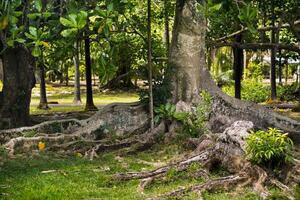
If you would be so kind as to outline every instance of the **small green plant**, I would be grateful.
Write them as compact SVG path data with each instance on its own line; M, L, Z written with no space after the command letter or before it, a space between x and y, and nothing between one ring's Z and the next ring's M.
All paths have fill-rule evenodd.
M36 130L31 130L23 132L23 136L26 137L33 137L37 134Z
M154 120L157 124L161 119L167 120L171 120L170 121L175 119L176 107L175 105L168 103L164 105L161 105L158 107L154 109L154 111L156 115L154 119Z
M210 94L206 91L202 91L200 95L202 100L194 109L192 112L176 112L176 106L172 104L168 103L160 106L154 110L156 114L155 118L155 122L157 123L162 119L169 121L175 120L180 122L183 124L183 128L182 132L192 137L197 137L202 133L207 131L206 127L206 123L209 117L209 115L211 107L212 98Z
M195 111L186 114L182 114L181 119L182 123L184 124L183 131L184 132L193 137L199 137L200 134L208 131L206 127L206 123L209 118L209 116L211 109L212 99L211 95L207 92L206 91L202 91L200 95L201 95L202 101L195 107ZM177 119L179 118L177 115Z
M171 168L167 171L166 176L166 180L169 181L174 181L178 176L180 174L176 168Z
M270 88L262 83L261 81L258 81L254 79L245 79L242 83L242 92L241 90L242 99L258 103L265 102L269 98L270 94ZM234 85L232 84L230 85L226 85L222 87L223 92L231 96L234 96Z
M265 165L269 167L276 167L283 162L287 163L288 162L292 161L292 153L293 143L291 139L289 138L287 133L283 133L282 131L275 128L269 128L268 131L259 130L255 132L253 130L250 135L246 140L247 144L246 150L247 152L247 156L255 163Z

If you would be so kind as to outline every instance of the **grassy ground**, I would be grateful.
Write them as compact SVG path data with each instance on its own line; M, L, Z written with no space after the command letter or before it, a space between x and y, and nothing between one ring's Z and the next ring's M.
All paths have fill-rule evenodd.
M138 191L138 180L121 182L112 178L113 174L122 172L152 169L167 162L171 157L178 156L181 151L175 146L169 146L162 149L158 147L153 150L126 157L119 156L115 153L107 153L92 161L84 159L77 155L67 157L46 153L44 152L24 157L20 157L13 160L2 160L0 167L0 199L9 200L53 200L93 199L110 200L138 200L145 199L152 195L162 193L179 187L203 182L202 178L182 178L182 176L189 175L173 172L169 172L166 181L158 181L145 190L144 194ZM204 200L256 200L261 199L247 188L229 192L220 191L215 193L203 193ZM187 200L197 200L197 194L190 194L181 198ZM273 199L285 199L283 194L273 191ZM216 171L212 176L217 177L225 173L222 171Z
M31 107L31 114L47 114L59 112L65 112L84 111L84 105L86 100L86 96L84 92L82 92L82 101L83 105L72 105L74 96L72 93L73 91L73 87L68 87L62 86L58 87L54 87L50 85L47 85L47 96L48 102L55 102L59 104L52 106L50 110L41 110L36 108L39 102L39 86L35 87L32 92ZM139 96L135 93L125 92L117 92L101 93L96 90L94 92L94 101L95 105L99 106L100 105L104 105L116 102L134 102L139 100ZM84 85L81 89L84 90Z

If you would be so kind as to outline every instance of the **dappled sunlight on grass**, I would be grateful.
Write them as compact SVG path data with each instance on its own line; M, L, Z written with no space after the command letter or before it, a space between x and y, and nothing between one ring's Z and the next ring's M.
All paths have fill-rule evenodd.
M46 110L42 110L37 108L37 106L31 106L30 110L30 114L32 115L45 114L51 114L60 113L77 112L83 112L85 108L83 105L79 105L81 106L67 106L51 107L50 109Z
M40 110L36 107L39 103L39 86L35 87L32 92L31 105L31 114L48 114L58 112L67 112L84 111L84 106L86 99L85 93L82 93L82 101L83 105L73 105L73 97L74 99L73 91L73 87L68 87L64 86L58 87L54 87L50 85L47 85L47 98L49 103L57 104L57 106L52 106L50 110ZM126 103L135 102L139 100L139 96L135 93L125 92L114 92L102 93L94 91L93 97L95 105L103 105L120 102Z
M106 153L101 155L96 159L92 161L83 158L75 153L73 156L66 156L44 152L34 155L24 156L20 156L12 160L5 159L3 164L0 167L0 198L6 200L42 199L57 200L89 199L120 200L138 200L145 199L151 196L159 194L176 189L181 186L189 186L193 184L200 184L204 181L200 178L182 178L190 172L178 172L168 173L167 180L159 180L155 181L145 189L144 194L138 191L139 180L125 181L120 181L113 178L114 174L119 173L137 171L151 170L157 167L153 163L160 163L164 164L169 162L171 158L178 157L184 150L175 145L161 146L157 145L151 150L139 153L137 155L121 156L116 153ZM255 200L261 199L248 188L243 188L232 192L218 191L211 193L203 192L202 195L206 200ZM194 200L198 199L197 193L190 193L180 198L186 200ZM278 191L274 191L274 194L278 195Z

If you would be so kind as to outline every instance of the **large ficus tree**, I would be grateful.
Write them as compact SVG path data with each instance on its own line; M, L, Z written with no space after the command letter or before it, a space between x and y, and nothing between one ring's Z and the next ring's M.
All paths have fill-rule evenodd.
M299 123L295 121L279 115L253 103L246 102L230 97L221 91L214 82L207 68L205 58L205 40L207 23L203 10L205 10L205 1L195 0L177 0L176 16L169 61L170 63L169 75L172 83L172 99L173 103L178 104L186 110L188 108L192 111L194 106L198 104L201 100L200 92L205 91L209 93L212 97L212 108L210 116L210 125L213 130L220 131L235 121L243 119L253 121L256 127L263 128L270 126L274 126L286 131L290 132L290 135L299 141L300 137L297 131L299 128Z
M2 0L0 3L0 10L1 14L0 21L0 54L3 64L4 84L2 92L0 94L0 128L8 128L27 125L29 121L29 109L31 93L31 90L35 83L34 74L34 60L29 49L24 44L26 38L24 33L29 32L29 21L27 17L28 11L29 13L30 2L25 0L21 1L21 0L14 1Z

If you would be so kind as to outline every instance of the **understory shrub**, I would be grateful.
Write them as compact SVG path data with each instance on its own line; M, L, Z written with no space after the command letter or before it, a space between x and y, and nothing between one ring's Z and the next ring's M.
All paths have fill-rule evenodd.
M183 125L182 132L187 135L191 137L199 137L200 134L205 132L207 131L206 124L206 123L209 118L209 116L211 108L212 99L211 95L207 92L206 91L202 91L200 95L202 100L194 109L192 112L177 112L176 110L176 106L172 104L168 103L164 105L160 105L160 106L154 109L156 115L155 118L155 122L158 123L159 121L163 119L169 121L175 120L181 122Z
M257 164L261 164L271 168L277 167L281 164L286 163L292 161L292 153L293 143L291 139L289 138L287 133L283 133L282 131L275 128L269 128L268 131L259 130L255 132L253 130L246 140L247 145L246 149L246 153L249 159L253 162Z
M262 81L258 81L254 79L247 79L243 81L242 82L241 96L243 100L246 100L258 103L264 102L269 98L270 94L270 88L262 83ZM234 96L234 85L229 85L222 87L223 92L231 96Z
M280 100L283 101L293 101L297 100L296 89L297 91L297 84L290 84L292 85L288 85L280 86L280 84L277 88L277 94Z
M242 80L242 84L241 95L243 100L246 100L258 103L266 102L270 97L270 86L268 85L263 85L262 80L258 81L254 79L247 79L243 81ZM293 84L291 85L277 85L277 97L282 101L294 101L298 99L296 92L297 88L297 84ZM234 96L234 85L232 84L230 85L226 85L222 87L223 92L231 96Z

